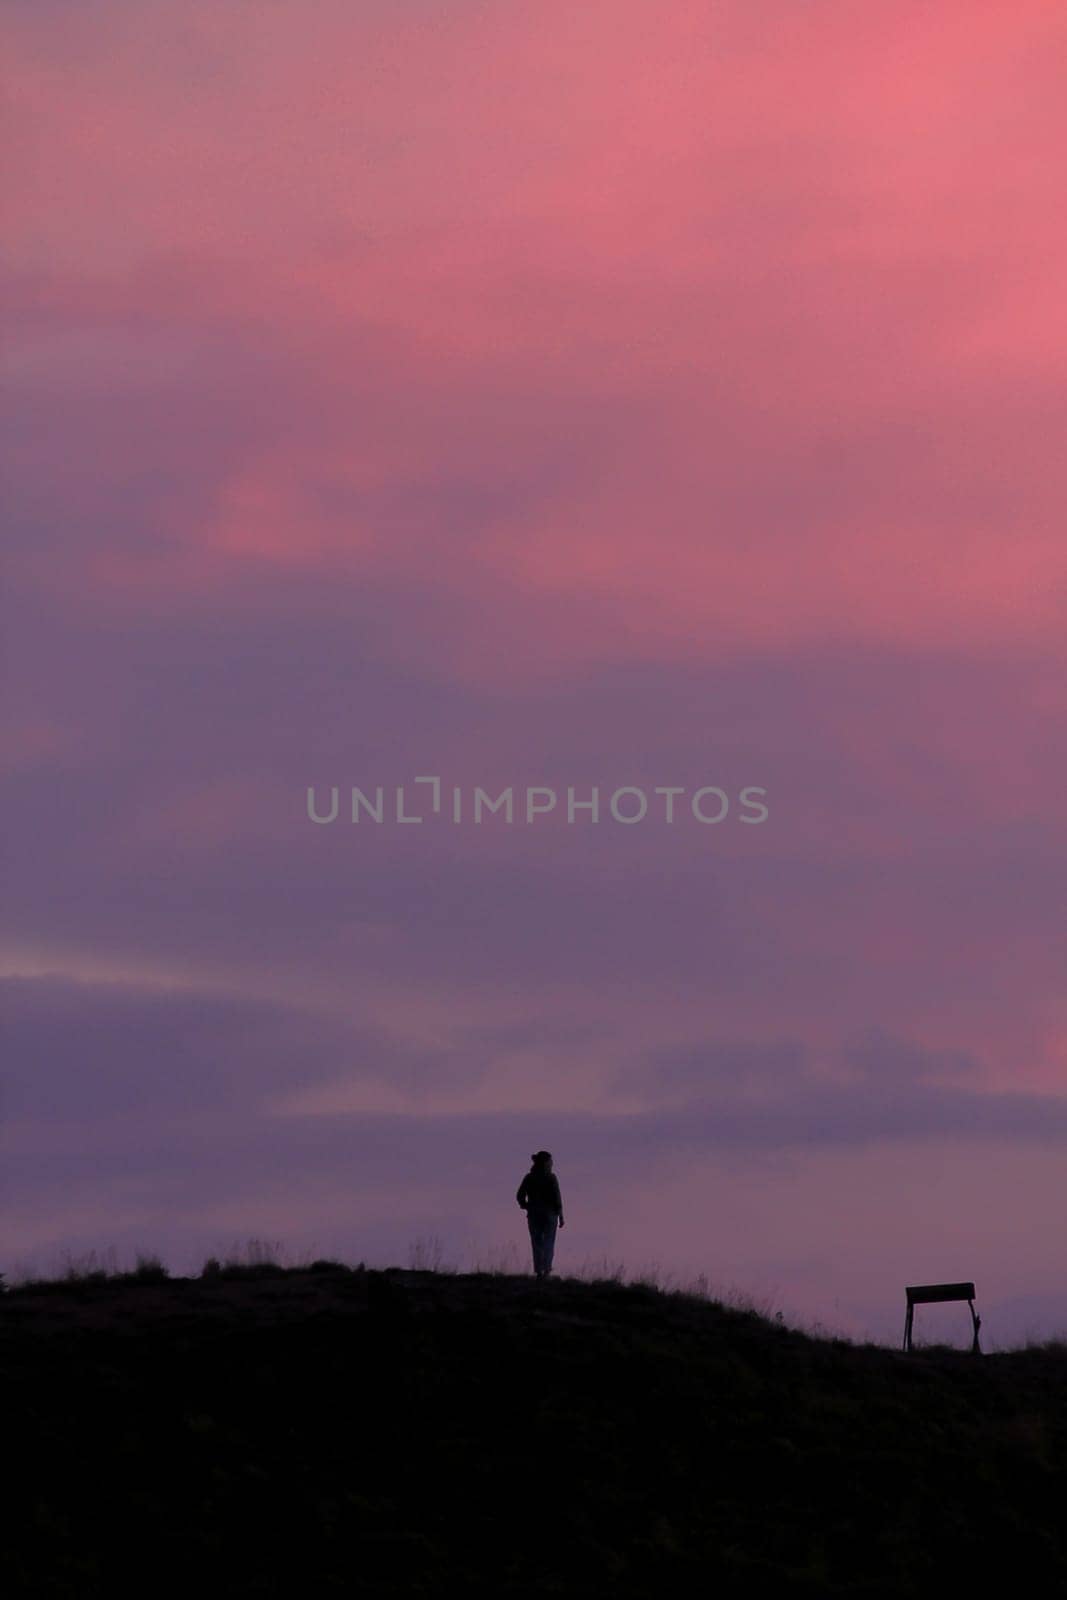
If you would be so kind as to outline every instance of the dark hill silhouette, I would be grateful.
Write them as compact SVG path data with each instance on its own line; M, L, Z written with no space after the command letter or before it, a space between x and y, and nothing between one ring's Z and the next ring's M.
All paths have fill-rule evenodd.
M187 1588L231 1596L438 1595L453 1585L472 1595L636 1595L923 1596L983 1579L1050 1594L1067 1592L1067 1350L1061 1345L982 1356L940 1348L904 1353L808 1335L713 1302L618 1283L324 1268L318 1271L247 1270L200 1279L31 1285L0 1298L5 1456L14 1469L3 1561L10 1594L86 1597Z

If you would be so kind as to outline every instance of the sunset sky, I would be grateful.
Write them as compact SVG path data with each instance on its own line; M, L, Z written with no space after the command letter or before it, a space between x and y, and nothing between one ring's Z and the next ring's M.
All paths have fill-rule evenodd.
M2 1193L9 1239L0 1270L55 1269L68 1253L158 1251L181 1272L251 1236L368 1264L406 1263L412 1240L436 1234L457 1265L529 1248L513 1193L534 1149L552 1149L568 1215L556 1268L603 1260L709 1279L852 1335L899 1338L906 1283L974 1278L989 1347L1067 1329L1067 538L1065 532L1067 9L1055 0L140 0L7 0L2 19L7 76L4 691L7 812ZM406 785L423 774L464 790L621 788L762 786L770 814L761 826L650 815L634 826L557 809L533 822L346 822L349 788ZM932 1307L916 1333L970 1339L965 1311ZM343 792L338 823L308 821L310 785Z

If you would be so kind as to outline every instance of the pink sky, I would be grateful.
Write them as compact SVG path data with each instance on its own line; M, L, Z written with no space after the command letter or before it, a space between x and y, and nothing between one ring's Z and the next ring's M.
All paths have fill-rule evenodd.
M105 0L89 9L38 0L5 8L9 139L6 380L8 817L6 1197L17 1260L50 1268L65 1250L163 1248L180 1267L251 1233L384 1262L435 1231L455 1258L525 1242L512 1196L530 1149L553 1148L571 1217L560 1258L651 1262L779 1298L789 1313L895 1338L905 1282L974 1276L992 1343L1067 1327L1061 1179L1067 1142L1064 816L1067 602L1063 430L1067 16L1054 0L707 3L391 0ZM543 785L767 787L767 825L585 825L316 828L305 817L306 786L397 785L429 772L463 788Z

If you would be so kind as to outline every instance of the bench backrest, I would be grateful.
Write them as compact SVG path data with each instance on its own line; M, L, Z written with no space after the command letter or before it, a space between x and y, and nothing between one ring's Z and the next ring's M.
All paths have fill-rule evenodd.
M973 1281L934 1285L923 1285L906 1287L907 1305L961 1300L973 1301L975 1297L975 1289Z

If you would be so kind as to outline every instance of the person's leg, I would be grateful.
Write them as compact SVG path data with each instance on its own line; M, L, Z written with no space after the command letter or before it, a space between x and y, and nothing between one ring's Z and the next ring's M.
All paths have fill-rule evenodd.
M541 1267L541 1256L539 1226L536 1216L531 1210L527 1214L528 1228L530 1237L533 1262L533 1269L536 1275L540 1275Z
M535 1272L540 1276L546 1275L551 1264L551 1251L549 1239L549 1226L554 1228L555 1218L549 1213L532 1208L528 1213Z
M554 1250L558 1224L558 1218L554 1214L546 1221L543 1239L543 1254L544 1270L546 1274L551 1271L553 1262Z
M539 1234L538 1239L540 1260L539 1264L542 1277L547 1276L551 1263L551 1254L548 1236L548 1220L542 1216L539 1222Z

